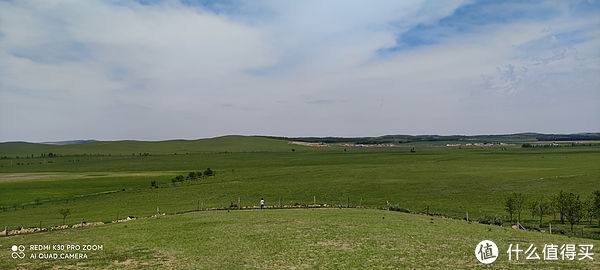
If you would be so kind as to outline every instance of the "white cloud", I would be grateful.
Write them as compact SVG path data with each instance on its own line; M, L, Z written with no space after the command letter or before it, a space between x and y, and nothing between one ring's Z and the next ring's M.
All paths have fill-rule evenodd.
M478 25L471 31L440 36L437 43L379 55L379 50L394 47L400 34L418 25L435 26L438 20L452 14L464 2L412 1L380 1L367 5L361 1L246 2L236 7L237 12L216 14L200 7L190 7L172 1L156 5L122 4L94 1L19 1L0 4L0 140L29 140L40 141L83 138L110 139L146 139L193 138L231 134L265 134L295 136L357 136L399 133L424 134L519 132L523 131L570 132L597 130L599 122L598 93L593 90L599 86L599 33L589 18L576 18L564 9L561 16L548 20ZM543 99L551 103L572 96L570 104L561 103L561 108L581 110L564 112L560 117L579 117L573 124L542 121L544 117L558 117L558 112L541 104L523 104L522 99ZM575 43L563 33L573 33L582 41Z

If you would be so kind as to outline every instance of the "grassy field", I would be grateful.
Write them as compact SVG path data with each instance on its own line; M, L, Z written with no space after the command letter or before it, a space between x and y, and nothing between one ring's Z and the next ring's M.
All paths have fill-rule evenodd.
M439 214L459 219L468 213L471 221L483 216L504 216L505 226L510 225L502 202L513 192L521 192L530 200L564 191L579 194L585 199L594 191L600 189L600 147L522 148L518 145L491 147L447 147L415 144L416 154L410 151L413 145L386 148L316 147L289 145L284 141L264 138L231 136L202 141L133 142L100 142L77 145L55 146L28 144L23 148L16 147L14 143L0 144L0 156L12 157L0 160L0 228L16 229L20 227L55 226L64 223L58 210L68 208L67 224L102 221L106 223L129 216L148 217L159 211L168 215L204 208L227 207L241 199L241 206L256 206L262 196L268 206L313 204L313 199L319 204L384 208L386 203L415 212L423 212L428 206L430 214ZM402 267L410 265L433 266L436 254L415 255L403 249L468 237L459 241L464 249L474 247L468 236L486 236L469 230L491 230L501 244L528 238L540 244L542 240L583 241L600 238L600 230L596 221L575 226L575 236L587 238L562 238L537 232L519 232L494 226L470 225L464 222L436 219L431 223L427 216L384 212L398 219L398 223L373 223L370 218L381 215L381 210L270 210L260 214L251 211L209 212L172 216L158 220L139 220L132 223L6 238L1 245L10 245L12 239L23 239L24 243L94 239L113 248L102 253L102 259L80 262L115 268L125 265L134 268L146 263L170 263L178 267L212 267L219 262L230 268L245 267L300 265L306 267ZM344 222L369 225L353 227L348 233L366 235L364 239L354 239L342 232L337 240L323 247L296 240L301 230L312 224L322 229L307 233L313 238L334 237ZM280 244L269 242L264 248L258 247L240 261L233 257L244 245L236 246L235 242L257 245L244 237L256 231L265 233L271 237L294 238ZM170 181L173 176L213 169L216 175L174 184ZM174 247L168 237L175 237L210 240L206 248L195 242L188 247ZM546 230L550 221L555 232L568 230L568 224L559 224L552 215L547 215L541 229ZM456 252L453 258L467 267L476 263L470 253ZM200 227L190 228L191 234L176 234L170 228L182 228L195 223L208 225L209 233ZM536 227L538 220L524 210L522 217L526 226ZM447 224L456 231L456 236L448 234L436 225L422 226L426 224ZM345 251L344 237L362 245ZM390 239L391 246L370 242L366 238ZM140 244L131 248L115 244L123 239ZM283 227L291 227L287 235L270 236ZM141 240L149 235L158 235L160 241ZM191 255L193 249L207 250L205 255ZM421 233L436 231L441 235L424 237ZM52 150L58 157L38 157ZM407 236L403 231L415 233L410 241L404 244ZM156 181L160 188L151 188L151 181ZM202 258L206 261L199 265L194 261ZM284 251L275 251L271 245L278 247ZM451 259L447 253L441 261ZM224 232L237 232L235 237ZM340 265L330 265L338 259ZM311 254L313 247L319 252ZM323 229L332 224L333 229Z
M290 148L286 141L269 139L260 137L231 135L207 139L191 140L175 140L151 142L152 141L111 141L107 142L101 141L87 143L83 144L61 145L38 144L34 143L18 142L0 143L0 156L14 157L17 156L24 157L33 155L37 156L42 153L57 153L63 155L96 154L127 155L143 153L162 154L179 154L205 152L248 152L281 151L289 151ZM302 148L302 146L294 146L297 148Z
M494 241L499 247L499 258L491 265L495 268L554 268L591 269L600 267L598 261L585 260L581 261L525 261L522 253L519 261L509 261L506 252L510 244L528 247L531 243L537 247L540 257L544 244L589 244L600 245L600 241L521 231L454 220L379 210L339 209L299 209L287 210L210 211L163 217L156 219L145 219L95 227L11 237L0 239L0 268L43 269L53 267L75 268L90 267L106 269L173 268L196 269L238 269L242 268L273 269L291 268L296 269L332 268L340 269L427 268L438 268L451 265L456 268L474 268L482 266L474 256L475 247L479 241L486 239ZM87 259L54 260L44 259L11 259L8 250L14 245L75 245L94 244L104 246L102 251L80 251L88 255Z
M460 218L469 212L471 220L483 215L507 215L503 209L503 199L513 192L521 192L533 199L541 195L551 195L561 190L577 193L585 197L598 188L600 176L600 147L549 148L523 149L519 147L481 147L477 148L427 147L417 148L417 153L411 153L408 148L346 149L337 147L323 148L300 147L295 153L289 149L296 146L285 145L285 151L278 149L280 141L273 140L274 146L262 145L272 151L260 152L216 152L170 155L154 154L149 156L129 155L94 156L66 156L54 158L28 158L0 160L0 206L4 211L0 212L0 225L11 228L36 226L41 223L46 226L62 224L62 218L58 213L59 209L70 208L71 214L66 221L73 223L84 219L90 221L108 221L125 216L150 216L159 208L164 212L171 213L196 209L200 205L206 207L225 207L241 198L241 205L257 205L259 198L264 197L269 205L286 204L311 204L315 196L318 204L345 205L349 202L352 206L385 207L386 202L417 212L429 207L428 211ZM216 171L216 176L172 185L170 180L173 176L191 171L201 171L208 167ZM598 227L587 226L588 237L597 237ZM162 188L150 189L150 181L157 181ZM526 220L535 221L527 212L522 216ZM251 143L242 138L240 145Z

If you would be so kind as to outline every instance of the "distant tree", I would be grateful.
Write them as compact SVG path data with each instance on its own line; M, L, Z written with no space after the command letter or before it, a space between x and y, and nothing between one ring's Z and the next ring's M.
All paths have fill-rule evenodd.
M214 172L209 168L208 168L204 171L204 175L207 176L213 176L214 174Z
M579 222L583 215L583 205L580 199L579 195L575 195L574 193L569 193L565 195L565 200L564 204L565 206L564 213L565 217L570 224L571 232L573 232L573 228L574 224Z
M412 147L410 151L411 153L415 153L416 152L415 147Z
M566 201L567 193L566 193L561 190L558 194L553 197L553 203L552 201L553 206L555 209L560 215L560 221L563 225L565 221L564 219L565 213Z
M199 172L196 172L197 177L200 178L202 176L202 172L201 171L197 171Z
M151 180L151 187L154 188L158 188L158 186L157 181L153 180L152 182Z
M596 190L598 191L593 192L590 201L591 207L590 205L591 210L591 214L598 219L598 225L600 228L600 190Z
M184 179L183 175L178 175L171 180L173 183L174 184L178 182L183 182L184 180Z
M196 172L189 172L186 178L188 180L193 180L197 178L197 176Z
M531 203L532 217L534 217L534 219L537 215L539 218L539 226L542 227L543 221L543 216L547 214L548 214L550 207L550 202L544 197L542 197L537 200L535 200Z
M533 145L529 143L525 143L520 147L525 148L529 148L533 147Z
M513 215L515 211L515 204L513 196L509 196L505 201L505 209L509 214L511 223L512 221L513 223Z
M293 152L297 151L293 148L290 150Z
M523 194L519 193L513 193L514 208L515 212L517 215L517 222L520 223L521 218L521 214L525 206L525 198Z
M59 215L60 213L63 217L63 226L65 223L66 218L69 214L70 216L70 209L68 208L64 208L59 210Z
M588 219L589 224L591 224L594 217L594 212L593 197L590 197L588 200L582 201L583 207L583 216Z

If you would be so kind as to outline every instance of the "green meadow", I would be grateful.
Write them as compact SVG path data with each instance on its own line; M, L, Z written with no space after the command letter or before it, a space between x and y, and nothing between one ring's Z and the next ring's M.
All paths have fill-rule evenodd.
M492 239L499 247L499 256L492 266L496 268L539 268L596 269L600 266L597 260L570 260L545 261L541 260L527 261L522 253L518 262L514 257L509 261L507 251L510 244L526 249L533 244L538 250L539 256L544 245L581 244L600 245L600 241L529 232L442 218L371 209L331 209L307 209L220 211L209 211L131 221L123 223L60 231L0 238L0 268L30 269L63 268L136 269L241 269L313 269L317 268L354 269L364 269L445 268L450 266L463 269L484 266L475 259L475 247L481 240ZM11 259L8 251L13 244L26 245L102 245L102 250L79 252L88 255L87 259ZM37 253L27 251L26 256Z
M456 260L466 267L478 263L470 250L484 237L506 244L511 241L592 241L600 238L597 221L580 223L572 236L566 224L559 224L555 215L544 216L544 231L550 221L554 231L564 230L566 237L537 232L525 232L488 225L471 224L460 220L468 213L471 221L483 216L504 216L505 227L510 225L504 206L505 198L516 191L530 200L564 191L579 194L584 200L600 187L600 147L521 148L519 144L489 147L449 147L421 144L404 144L390 148L320 147L290 145L285 141L259 137L227 136L208 140L151 142L99 142L62 146L21 143L0 143L0 165L0 228L47 227L63 224L63 217L58 210L70 209L66 224L101 221L106 223L129 216L148 217L159 211L168 215L164 218L131 221L126 224L107 225L91 228L8 237L0 240L2 250L16 239L23 243L92 240L112 247L99 255L100 260L90 260L82 263L108 268L153 266L160 267L161 262L178 267L211 268L220 263L227 267L279 268L297 265L301 268L405 267L411 265L430 267ZM179 215L174 214L210 208L226 208L240 201L242 207L257 206L262 197L268 206L326 204L336 209L315 209L252 211L204 211ZM170 180L176 176L204 170L210 167L216 175L175 183ZM422 215L383 211L387 204L411 212L447 216L458 220L440 219ZM536 227L539 219L525 209L521 216L526 227ZM457 250L443 255L445 248L427 249L438 241L445 246L450 240L458 245ZM118 246L117 241L136 243L129 246ZM359 205L367 209L337 209ZM250 252L237 260L234 254ZM39 157L50 152L58 157ZM43 267L47 263L35 263L34 267ZM408 248L421 249L422 255ZM145 239L154 234L158 240ZM150 187L154 180L159 188ZM191 250L203 250L200 255Z

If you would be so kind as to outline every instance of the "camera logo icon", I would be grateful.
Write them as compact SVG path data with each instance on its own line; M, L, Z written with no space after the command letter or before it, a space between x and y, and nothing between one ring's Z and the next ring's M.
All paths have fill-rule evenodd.
M25 252L24 254L25 246L23 245L18 245L20 246L14 245L11 248L12 252L11 257L14 259L18 259L16 258L23 259L25 256Z

